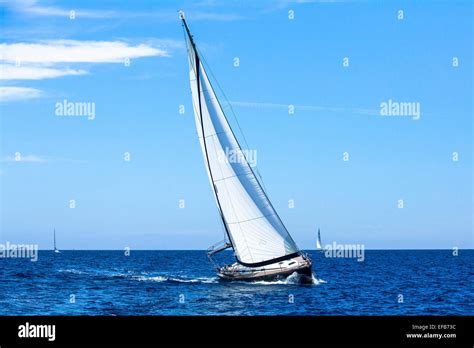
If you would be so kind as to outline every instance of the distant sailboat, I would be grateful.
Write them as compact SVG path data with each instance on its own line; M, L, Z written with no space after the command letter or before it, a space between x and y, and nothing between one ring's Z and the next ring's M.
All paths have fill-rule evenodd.
M256 177L231 128L212 86L182 11L179 12L185 31L190 71L191 91L197 131L206 167L226 236L222 244L208 249L208 256L212 261L214 255L232 247L237 262L230 265L220 266L216 264L216 270L219 277L231 280L247 280L272 279L296 273L311 277L311 259L299 250L270 201L262 186ZM222 159L222 154L234 153L236 160Z
M57 249L56 244L56 237L55 228L54 231L54 251L55 253L59 253L61 252Z
M318 235L316 244L316 248L317 250L322 251L322 246L320 233L320 229L318 227Z

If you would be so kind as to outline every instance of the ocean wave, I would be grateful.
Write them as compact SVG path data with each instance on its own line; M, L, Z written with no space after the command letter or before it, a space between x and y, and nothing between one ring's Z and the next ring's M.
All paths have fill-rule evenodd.
M118 272L113 273L109 271L85 271L74 269L60 269L59 272L62 273L68 273L78 275L84 275L92 277L109 278L126 278L132 275L129 273L116 273Z
M199 283L206 284L217 283L218 281L217 277L211 277L187 278L179 277L157 276L136 276L135 279L142 281L166 282L175 283Z
M86 272L74 269L61 269L58 271L62 273L67 273L78 274L85 275L89 273Z
M96 270L94 271L83 271L75 269L60 269L59 272L64 273L69 273L77 275L86 275L91 277L108 278L118 278L131 279L141 281L165 282L186 283L203 283L201 284L217 283L217 277L211 277L213 278L205 277L190 278L175 276L167 276L159 275L155 276L151 275L147 272L141 272L137 274L132 272L125 273L105 271Z
M318 285L323 283L327 282L323 280L318 278L313 274L312 273L311 282L308 284L306 283L307 279L303 279L303 277L307 277L303 275L297 274L296 272L283 279L279 279L270 281L266 281L262 280L258 281L244 282L248 284L269 285L299 285L303 284L312 285Z
M313 284L317 285L319 284L328 283L325 280L318 278L313 274L312 275L312 280Z
M121 273L106 271L102 272L98 271L90 272L73 269L62 269L58 272L80 275L87 275L92 277L111 278L118 278L131 279L139 281L164 282L175 283L213 284L218 283L219 277L202 277L190 278L179 276L155 275L150 275L146 272L140 272L138 275L131 272L125 273ZM298 285L300 284L317 285L327 282L318 278L313 274L311 278L311 282L308 284L307 279L302 279L303 275L296 274L296 272L283 279L279 279L268 281L263 280L253 281L234 281L232 283L264 285Z

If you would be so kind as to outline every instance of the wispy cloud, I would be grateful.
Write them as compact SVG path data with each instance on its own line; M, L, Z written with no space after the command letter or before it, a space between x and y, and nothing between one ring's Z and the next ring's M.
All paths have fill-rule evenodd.
M43 91L34 88L24 87L20 87L0 86L0 102L5 102L21 100L27 99L38 98L43 95Z
M134 59L153 56L162 57L170 57L169 51L162 47L170 47L171 40L164 41L155 45L143 44L134 45L123 41L89 41L67 40L51 40L27 43L0 43L0 80L36 80L56 78L67 76L76 76L88 74L87 70L76 68L64 68L63 65L86 63L90 64L111 63L124 63L126 59ZM26 87L6 87L0 87L0 101L13 101L25 99L37 98L44 95L40 90Z
M50 17L70 17L72 11L74 11L75 18L103 19L132 18L146 18L163 20L167 21L178 20L178 12L175 10L145 11L126 11L93 9L85 9L78 7L67 8L49 5L42 5L38 0L0 0L0 2L5 4L14 11L28 15ZM233 13L225 13L197 10L197 9L206 7L208 9L216 6L215 1L206 1L193 4L189 7L195 8L196 10L190 10L188 14L193 21L231 21L243 19L243 16Z
M65 162L86 163L82 160L78 160L67 158L51 156L47 156L31 154L27 155L19 154L19 156L6 156L0 161L4 162L31 163L46 163L61 162Z
M276 2L277 6L284 8L293 4L301 4L330 3L341 3L353 1L355 0L279 0Z
M130 59L153 56L168 57L169 53L163 49L149 46L144 44L134 45L119 41L88 41L66 40L54 40L35 43L8 43L0 44L0 52L2 52L2 60L8 62L33 63L42 63L46 64L57 63L123 63L126 58Z
M283 104L279 103L268 103L256 102L234 101L228 101L232 106L241 107L264 108L283 108L288 109L289 105L293 105L296 111L301 110L305 111L324 112L351 113L355 114L372 115L379 115L381 111L373 109L355 108L333 107L324 106L306 105Z
M4 158L4 161L7 162L21 162L38 163L42 163L46 162L46 159L40 156L36 155L23 155L18 157L12 156L8 156Z
M271 3L271 6L266 10L272 12L273 11L285 9L296 6L300 5L315 4L324 4L339 3L352 2L357 0L278 0L275 2Z
M87 74L88 72L84 70L64 69L49 68L33 66L18 66L11 64L0 64L0 80L39 80L43 79L54 78L71 75L74 76Z
M74 11L76 17L89 18L111 18L117 15L115 11L93 10L86 10L78 8L73 8L67 9L55 6L49 6L41 5L38 1L34 0L2 0L0 2L5 4L14 10L22 13L40 16L50 16L69 17L72 9Z
M88 74L88 66L84 67L83 64L123 63L128 59L132 60L145 57L170 57L172 50L183 47L182 42L170 39L149 38L137 44L130 43L127 39L108 41L76 40L47 40L23 42L6 42L0 43L0 81L37 80L59 78L67 76L78 76ZM173 20L178 22L178 11L169 9L157 11L142 11L88 10L77 8L66 8L54 5L54 1L49 1L45 6L43 2L35 0L0 0L0 5L4 5L14 12L43 17L68 16L73 9L76 17L99 18L122 18L148 19L164 21ZM1 90L0 101L14 101L35 98L47 95L40 90L34 88L3 86ZM191 6L189 14L195 20L231 21L241 19L241 15L211 11L204 11L201 7ZM214 6L212 2L206 6Z
M205 20L214 21L232 21L241 20L245 18L244 16L238 14L228 13L207 12L203 11L190 11L188 15L188 17L194 21L207 21Z

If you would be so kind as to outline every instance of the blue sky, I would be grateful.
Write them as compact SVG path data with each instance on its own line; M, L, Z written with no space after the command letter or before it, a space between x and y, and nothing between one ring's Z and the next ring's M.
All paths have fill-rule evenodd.
M468 1L413 2L409 1L272 1L265 2L165 1L0 1L1 37L1 160L0 164L1 202L0 242L38 243L41 248L52 248L52 230L56 227L59 249L203 249L222 238L223 233L197 139L191 101L184 37L177 10L184 9L195 40L234 109L250 148L257 151L258 167L273 204L300 248L314 248L317 228L321 227L323 243L364 243L366 248L473 248L472 165L472 38L473 5ZM380 116L380 104L389 100L420 104L421 118ZM66 101L95 103L95 118L56 116L55 105ZM288 114L289 104L295 105L295 114ZM124 152L130 152L131 161L124 161ZM74 209L68 208L71 198L77 203ZM343 57L349 57L349 66L343 66ZM240 67L234 67L234 58L239 57ZM185 114L179 114L180 105L185 105ZM349 161L342 160L344 152L349 153ZM75 10L75 19L70 19L70 10ZM14 160L17 152L21 154L21 161ZM453 152L458 153L458 161L453 161ZM287 18L292 9L295 19ZM182 198L186 208L178 207Z

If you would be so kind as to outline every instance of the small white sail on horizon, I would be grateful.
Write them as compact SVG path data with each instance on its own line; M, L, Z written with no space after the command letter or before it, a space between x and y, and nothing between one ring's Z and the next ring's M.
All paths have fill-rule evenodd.
M318 233L316 245L316 249L322 251L322 246L320 233L320 229L318 227Z
M61 252L57 249L56 244L56 237L55 228L54 231L54 251L55 253L59 253Z

